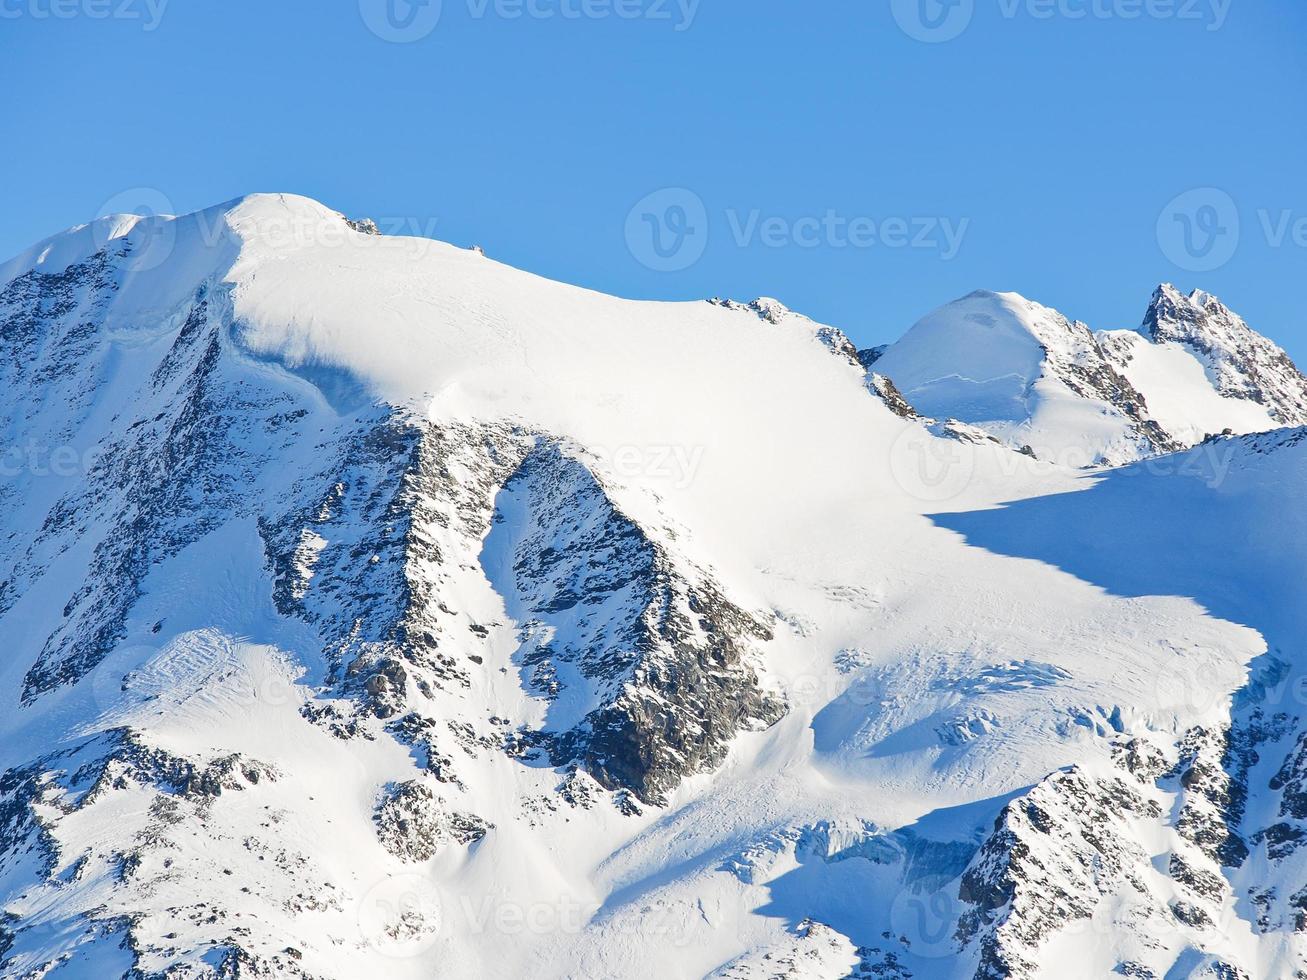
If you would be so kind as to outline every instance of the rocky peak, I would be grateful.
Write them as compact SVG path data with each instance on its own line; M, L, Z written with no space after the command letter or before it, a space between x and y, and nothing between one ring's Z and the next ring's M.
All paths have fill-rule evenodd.
M1202 362L1212 384L1223 397L1247 400L1262 405L1274 419L1284 425L1307 424L1307 380L1280 347L1254 330L1215 296L1200 290L1185 295L1169 283L1163 283L1155 292L1140 329L1143 334L1156 343L1175 343L1185 347Z

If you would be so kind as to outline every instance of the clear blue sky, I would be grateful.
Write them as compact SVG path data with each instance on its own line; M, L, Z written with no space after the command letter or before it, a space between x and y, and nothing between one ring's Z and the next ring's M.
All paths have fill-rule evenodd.
M552 277L631 297L773 296L870 344L893 339L932 307L978 287L1017 290L1098 327L1136 326L1158 280L1211 290L1307 363L1307 5L1295 0L953 0L954 8L932 0L450 0L415 8L400 0L222 0L0 0L0 170L5 201L0 250L6 257L42 236L91 217L133 188L152 188L183 212L260 189L303 192L340 210L461 244L480 243L492 257ZM637 201L668 186L691 192L660 195L632 214Z

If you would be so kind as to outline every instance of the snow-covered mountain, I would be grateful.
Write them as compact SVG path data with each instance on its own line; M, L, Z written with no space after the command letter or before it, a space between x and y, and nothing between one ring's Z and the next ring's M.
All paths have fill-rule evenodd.
M694 977L1284 977L1307 969L1307 728L1300 703L1307 524L1292 502L1307 472L1307 428L1218 437L1150 464L1089 472L1012 451L1020 408L1104 458L1151 455L1191 443L1141 408L1147 357L1011 295L977 294L930 318L878 359L777 302L635 303L544 280L445 243L387 237L300 196L257 195L181 218L110 217L51 238L0 268L0 426L7 455L0 490L0 700L0 976L25 978ZM1207 366L1218 398L1269 407L1287 425L1295 374L1224 309L1194 297L1202 322L1164 294L1148 349L1170 345ZM947 353L972 330L969 373L929 367L927 353Z
M1281 348L1255 332L1215 298L1197 291L1187 297L1168 284L1158 288L1140 329L1092 332L1087 326L1015 294L978 291L923 317L897 344L867 352L863 359L894 381L910 403L924 415L954 419L977 426L1013 448L1024 449L1043 459L1074 466L1116 465L1195 445L1211 434L1260 432L1283 426L1307 424L1307 381Z

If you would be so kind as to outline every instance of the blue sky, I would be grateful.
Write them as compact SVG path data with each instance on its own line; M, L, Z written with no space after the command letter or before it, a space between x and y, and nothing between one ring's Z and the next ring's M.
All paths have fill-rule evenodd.
M133 197L188 211L256 190L296 191L396 230L482 246L492 257L552 277L632 297L773 296L870 344L894 339L929 309L978 287L1016 290L1099 327L1137 326L1157 281L1211 290L1307 363L1302 287L1307 263L1307 5L1283 0L947 0L784 3L771 0L472 0L198 3L163 0L0 0L0 158L5 214L0 243L3 255Z

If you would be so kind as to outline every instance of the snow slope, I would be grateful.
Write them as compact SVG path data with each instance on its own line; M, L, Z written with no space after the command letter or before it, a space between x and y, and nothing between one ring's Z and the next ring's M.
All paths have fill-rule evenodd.
M927 330L875 363L875 376L839 332L768 302L633 303L535 277L441 242L376 236L315 201L259 194L183 218L106 219L39 244L0 271L0 429L16 447L0 487L0 624L14 654L0 666L0 972L7 977L1097 976L1132 963L1154 975L1195 976L1215 962L1274 977L1307 954L1294 929L1293 856L1273 898L1245 898L1244 880L1261 873L1273 808L1293 804L1294 764L1271 796L1230 790L1264 777L1229 749L1255 723L1245 706L1289 640L1265 607L1299 599L1299 538L1287 535L1264 569L1253 546L1192 561L1192 579L1124 537L1115 512L1172 499L1166 527L1253 528L1296 484L1302 445L1225 441L1233 450L1217 510L1184 472L1097 478L1012 451L985 434L1058 433L1083 425L1075 445L1094 453L1156 449L1157 431L1125 410L1089 412L1071 384L1128 386L1101 365L1092 335L1010 295L978 294L962 303L984 369L932 388ZM1082 564L1092 549L1030 553L1031 542L989 529L1049 501L1118 545L1122 564L1149 581L1122 589ZM1038 405L1038 427L932 427L897 403L885 362L912 366L929 392L951 386L979 406ZM1224 561L1262 604L1215 603ZM1040 380L1049 358L1033 337L1070 332L1054 351L1071 382ZM1276 721L1275 753L1301 728L1295 715ZM1158 679L1201 678L1200 699Z
M1152 342L1136 331L1112 331L1099 334L1100 345L1136 389L1147 393L1148 414L1185 445L1197 444L1208 435L1229 429L1238 434L1265 431L1280 427L1267 408L1254 402L1224 397L1214 389L1202 363L1186 347L1173 342Z

